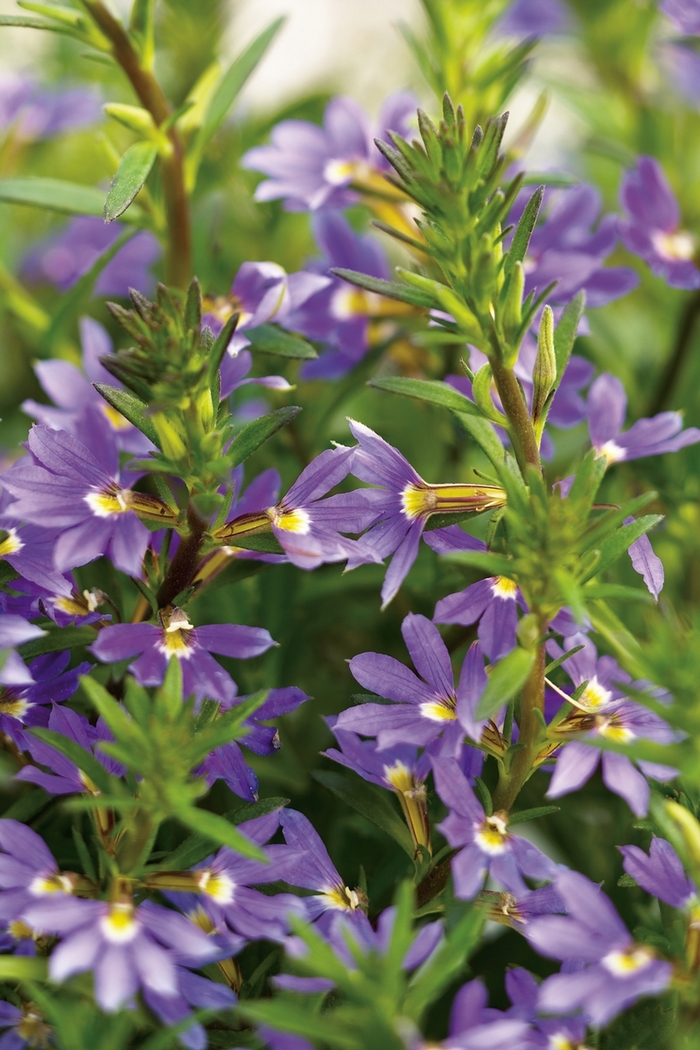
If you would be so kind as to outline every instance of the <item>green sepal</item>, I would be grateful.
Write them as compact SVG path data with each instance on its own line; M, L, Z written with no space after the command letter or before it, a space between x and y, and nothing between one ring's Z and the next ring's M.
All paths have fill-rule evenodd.
M353 270L342 268L331 268L329 272L353 285L386 297L400 301L416 307L428 309L437 308L439 304L435 295L408 284L404 284L373 277Z
M560 666L568 659L584 648L584 645L578 645L569 650L556 659L547 664L545 668L545 675L551 674L553 670Z
M249 341L251 350L294 359L307 360L315 359L318 355L314 347L304 339L272 324L263 324L255 328L246 330L245 335Z

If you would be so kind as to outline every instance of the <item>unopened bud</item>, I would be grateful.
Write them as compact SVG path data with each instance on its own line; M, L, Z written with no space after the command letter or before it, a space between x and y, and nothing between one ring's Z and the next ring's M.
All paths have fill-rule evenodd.
M152 138L157 130L151 114L144 108L131 105L116 103L108 103L102 107L106 114L133 131L146 138Z
M554 345L554 335L553 314L550 306L544 306L538 337L538 349L534 368L533 379L534 384L532 408L532 417L535 424L540 420L548 397L556 380L557 369Z

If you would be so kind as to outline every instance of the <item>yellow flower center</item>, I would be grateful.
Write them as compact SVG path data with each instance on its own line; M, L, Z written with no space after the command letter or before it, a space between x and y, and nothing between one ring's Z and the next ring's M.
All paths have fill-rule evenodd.
M52 895L56 893L72 893L73 887L71 879L66 875L57 873L47 876L36 876L29 885L29 892L35 896L43 896Z
M605 689L594 676L590 679L582 693L578 699L577 706L583 710L591 712L598 710L607 706L611 699L612 695L610 691Z
M211 897L216 903L222 904L230 902L233 898L234 884L228 876L220 873L216 874L210 869L202 869L197 875L197 883L199 891L207 896Z
M17 1033L30 1047L47 1048L51 1045L51 1029L36 1010L30 1005L24 1006L25 1014L23 1018L17 1025Z
M675 261L688 261L693 259L696 249L696 239L689 231L680 230L671 233L655 232L652 236L652 241L657 251L667 259Z
M84 498L94 515L100 518L106 518L127 512L131 509L129 489L121 489L115 485L107 491L97 490L87 494Z
M111 905L107 914L100 921L101 930L106 939L112 943L117 944L127 943L135 938L138 932L138 924L134 917L134 908L131 903L123 902L118 902Z
M395 790L403 793L412 790L415 786L412 774L408 767L398 759L393 766L384 766L383 772L386 780Z
M17 941L28 939L32 939L34 936L34 931L26 924L20 920L16 920L8 923L8 933Z
M624 459L626 455L626 451L622 448L613 440L608 440L598 451L598 456L604 457L607 461L608 465L618 462Z
M6 532L5 538L0 541L0 558L10 556L20 551L24 546L24 544L18 535L16 529L12 528L6 530L1 530Z
M483 851L491 855L499 855L505 851L508 839L507 825L505 820L497 814L493 814L482 821L475 836L475 841Z
M647 967L654 957L653 953L647 946L633 945L625 951L614 951L608 954L601 960L602 964L609 972L618 977L627 977Z
M517 584L509 578L502 576L495 577L491 585L494 596L504 600L514 600L517 592Z
M614 715L608 718L601 716L596 717L595 727L599 735L614 742L621 743L627 743L634 739L636 735L632 730L623 724L617 716Z
M308 533L310 528L310 517L307 511L300 509L287 510L282 507L270 507L267 512L271 522L278 528L292 533L304 535Z
M15 697L8 691L0 691L0 715L6 715L18 719L22 719L28 710L31 708L32 704L23 699Z
M424 702L419 705L420 711L423 717L436 722L451 721L456 719L455 705L456 701L452 698L448 699L441 699L434 701L430 701Z
M346 184L351 181L355 172L356 165L355 161L336 159L330 160L324 165L323 175L326 181L332 185L339 186Z
M360 910L366 907L367 903L367 898L363 891L357 888L353 889L342 885L338 885L325 892L320 895L326 902L332 908L345 911L351 911Z
M84 589L81 595L75 593L69 597L61 596L52 599L52 603L55 608L69 615L79 616L83 616L95 611L104 598L100 591Z

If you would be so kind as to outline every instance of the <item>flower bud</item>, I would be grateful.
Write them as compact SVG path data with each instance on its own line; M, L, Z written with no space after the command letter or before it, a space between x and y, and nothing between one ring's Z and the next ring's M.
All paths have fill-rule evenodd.
M556 380L557 369L553 333L553 314L550 306L544 306L538 337L538 348L533 375L534 387L533 391L532 412L533 423L537 424L541 417L548 397Z

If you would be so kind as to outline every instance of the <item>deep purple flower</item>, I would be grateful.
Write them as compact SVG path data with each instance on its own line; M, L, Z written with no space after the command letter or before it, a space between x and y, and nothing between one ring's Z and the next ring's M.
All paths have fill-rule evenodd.
M318 359L303 363L300 374L305 379L333 379L343 375L357 364L369 348L371 319L406 311L381 296L351 286L337 277L328 277L326 284L297 307L292 309L285 320L288 327L326 345L326 350ZM357 235L340 213L323 211L313 216L312 222L315 238L323 254L322 259L314 261L309 268L324 275L332 267L343 267L384 279L390 278L389 268L382 248L374 239Z
M539 916L549 914L561 914L566 912L564 904L552 884L533 890L528 890L517 895L504 891L499 892L490 890L482 891L478 899L489 905L488 918L492 921L521 932L528 923Z
M177 657L182 668L184 697L194 696L199 703L204 697L224 703L232 701L236 697L237 686L229 674L212 656L212 652L239 659L248 659L261 654L275 644L268 631L262 628L228 624L194 627L182 610L172 607L159 613L162 624L117 624L103 628L89 650L100 660L109 663L140 656L129 669L141 686L157 686L162 684L170 657Z
M34 765L24 766L16 775L15 779L36 784L52 795L59 795L88 792L99 796L99 790L82 771L60 751L28 734L26 738L26 747L35 762L52 772L46 772ZM48 719L48 728L79 745L82 749L93 754L112 775L122 776L125 768L102 752L98 745L102 742L113 742L114 738L105 723L101 721L94 728L85 717L69 708L54 705ZM90 670L90 665L86 664L82 666L83 673Z
M662 0L660 7L662 12L673 21L677 29L681 33L689 35L700 35L700 0Z
M37 626L28 622L23 616L15 614L5 613L3 609L0 613L0 649L6 649L43 636L46 632ZM0 682L5 682L0 669Z
M78 877L68 873L61 873L53 856L41 837L29 827L13 819L3 817L0 821L0 923L4 924L13 936L21 937L31 936L36 928L30 922L28 934L23 914L27 907L43 899L49 899L53 902L71 895L74 891ZM24 922L24 929L17 928L20 922Z
M451 811L439 827L452 847L462 847L451 862L456 897L472 899L482 887L484 879L488 873L516 896L527 893L527 887L522 876L544 880L554 879L559 867L530 842L509 832L506 813L486 814L456 761L449 758L433 759L436 791Z
M357 193L351 189L352 182L363 185L376 181L377 173L386 170L387 164L374 145L374 137L385 139L389 129L405 135L416 106L415 98L406 92L388 97L380 114L377 127L373 128L364 111L351 98L339 97L331 100L326 109L322 128L305 121L289 120L278 124L272 131L272 144L253 148L244 155L242 162L245 167L262 172L271 177L257 186L255 197L258 202L284 198L287 210L315 210L319 208L342 208L357 201Z
M528 37L537 37L566 31L570 26L570 18L565 6L558 0L513 0L497 27L499 33L505 36Z
M49 704L60 703L70 698L77 690L80 677L91 669L91 665L85 662L72 669L67 670L71 654L67 651L47 654L35 658L28 667L24 667L25 674L21 675L20 666L13 682L5 680L0 688L0 730L5 733L23 750L29 747L22 726L46 726L49 721Z
M244 722L247 732L241 743L256 754L268 756L275 753L280 747L279 733L275 727L263 725L265 721L277 718L294 710L310 697L297 687L283 687L270 690L267 698L251 717ZM258 780L254 771L247 763L240 745L235 741L230 741L208 755L199 771L211 786L216 779L222 779L235 794L250 801L258 799ZM243 701L245 696L222 705L223 710Z
M410 1050L485 1050L531 1050L530 1027L527 1021L508 1016L500 1011L487 1007L487 990L480 980L473 980L464 985L457 993L452 1004L448 1037L443 1043L425 1042L421 1039L412 1040L409 1044Z
M478 622L478 637L484 651L491 662L501 659L515 647L516 641L515 634L518 622L517 603L526 608L516 583L506 577L491 577L478 582L461 591L451 594L437 602L434 618L435 623L470 625Z
M13 135L25 142L48 138L100 122L103 117L101 99L95 91L86 87L72 88L57 85L50 88L43 87L30 78L6 72L0 78L0 127L12 130Z
M101 364L100 357L113 354L113 344L106 330L96 321L88 317L82 317L79 324L82 349L82 371L68 361L57 359L38 361L34 367L41 386L56 407L29 400L23 401L22 410L42 424L54 430L61 430L72 434L89 447L98 460L106 466L113 458L112 447L115 443L119 449L137 454L144 454L153 449L152 443L131 423L104 400L94 387L94 383L103 383L113 386L122 386ZM104 452L100 453L101 445L106 445Z
M681 861L669 842L654 835L651 841L649 855L634 845L618 847L623 856L623 866L626 873L651 895L678 909L682 909L697 898L698 891L695 885L685 874Z
M146 1004L166 1027L181 1024L191 1013L191 1008L221 1011L231 1008L236 1003L236 996L228 986L193 973L179 965L176 969L178 994L174 996L160 994L145 984L143 988L143 997ZM209 1044L207 1032L201 1023L193 1019L191 1024L178 1034L178 1041L189 1050L205 1050Z
M352 674L362 686L381 696L393 701L393 705L366 703L342 712L338 717L334 729L349 730L368 736L376 736L380 751L399 744L428 745L442 736L441 753L449 753L456 757L465 731L459 721L462 707L467 708L467 716L471 716L475 702L473 697L475 680L482 690L486 682L482 657L471 649L465 659L459 685L455 686L449 653L436 627L426 617L410 613L402 622L402 633L413 663L421 677L390 656L372 652L359 654L348 661ZM479 678L479 660L483 679Z
M552 1018L543 1018L538 1016L538 1003L540 987L533 975L518 966L506 971L505 980L506 990L513 1006L505 1013L510 1017L529 1021L532 1026L531 1041L528 1045L534 1050L571 1050L575 1047L579 1047L583 1050L587 1026L585 1020L579 1017L558 1019Z
M31 428L26 446L31 456L20 459L2 475L2 486L18 499L5 511L11 518L62 529L54 550L54 566L61 572L89 562L102 554L107 554L119 570L139 577L150 534L131 508L136 500L145 498L121 485L117 468L111 476L85 445L70 434L35 425Z
M43 933L58 936L61 942L51 953L49 970L52 981L62 982L74 974L92 970L94 974L96 1002L106 1012L113 1012L129 1004L140 987L148 988L160 996L178 996L176 964L186 961L197 968L215 958L221 953L214 940L182 915L148 901L136 906L127 896L110 902L65 896L48 899L25 906L21 917Z
M566 660L562 666L577 687L588 683L574 704L576 708L556 725L558 735L587 732L591 739L610 740L618 744L630 742L638 738L653 740L659 743L670 743L677 739L676 734L662 718L639 704L623 698L617 683L626 684L631 679L610 656L599 658L593 643L582 634L564 638L563 651L553 642L548 643L548 652L557 658L578 645L583 645L583 649ZM671 779L678 774L675 768L641 760L634 760L619 752L605 751L577 739L564 745L559 753L546 797L557 798L580 788L601 764L603 781L609 789L624 799L637 816L642 816L648 811L649 787L645 777L663 781ZM645 683L635 683L642 690Z
M400 452L363 424L350 420L350 429L358 442L352 463L352 473L361 480L380 487L374 490L365 490L365 495L374 502L376 524L358 541L357 552L349 561L349 569L367 561L378 561L394 554L381 590L382 609L393 599L416 558L421 537L430 516L435 513L453 513L478 512L504 505L505 491L495 486L466 484L430 485L421 478ZM473 541L476 549L483 549L479 541Z
M228 523L216 531L216 536L225 543L235 545L237 535L270 528L292 563L303 569L313 569L324 563L343 561L358 553L357 542L342 536L340 532L359 533L376 518L376 508L366 490L342 493L323 499L326 494L346 477L351 469L355 453L354 449L338 447L323 452L308 465L281 500L263 511L253 511L234 515Z
M653 157L640 156L637 167L625 174L620 191L620 202L628 217L620 222L620 234L627 249L646 261L655 275L662 278L673 287L692 289L700 287L700 271L695 264L696 244L691 234L680 228L680 214L677 202L660 165Z
M585 964L573 972L560 973L547 978L540 988L539 1009L547 1013L560 1014L581 1010L593 1025L602 1026L640 997L661 993L668 985L672 971L672 964L657 959L651 948L635 943L610 902L598 887L578 872L566 871L557 876L555 885L567 908L567 916L546 916L533 921L525 931L526 937L541 954L568 962Z
M598 454L605 457L609 463L678 451L682 448L700 441L700 429L693 427L682 430L683 423L681 413L669 411L660 413L653 417L637 420L629 430L622 432L625 419L627 400L621 380L605 372L595 380L590 389L588 400L589 431L591 442Z
M8 1002L0 1002L0 1028L8 1029L0 1038L0 1050L21 1050L24 1046L35 1047L49 1046L51 1031L34 1003L25 1003L19 1008Z
M65 292L92 267L101 254L109 248L123 230L119 223L106 224L100 217L80 216L70 221L62 231L33 246L25 257L21 269L23 277L31 283L46 282ZM147 295L151 293L155 284L151 269L161 256L163 248L150 231L141 231L133 236L117 253L104 268L95 283L94 294L98 296L127 297L129 288L133 287Z
M657 601L665 581L664 565L654 551L648 536L644 534L630 545L628 552L633 567L637 573L641 575L650 593ZM635 520L632 516L625 519L624 525L632 524Z
M101 620L110 621L111 613L101 612L97 610L105 601L105 594L96 588L79 591L72 575L65 577L53 571L53 586L42 586L27 579L16 579L12 581L12 589L18 593L7 596L6 605L8 612L15 612L32 619L41 616L47 616L60 627L71 625L89 625ZM17 528L18 536L23 537L31 531L38 533L47 532L54 537L51 531L28 525ZM55 539L49 545L52 553ZM47 576L47 583L52 582L51 578Z

